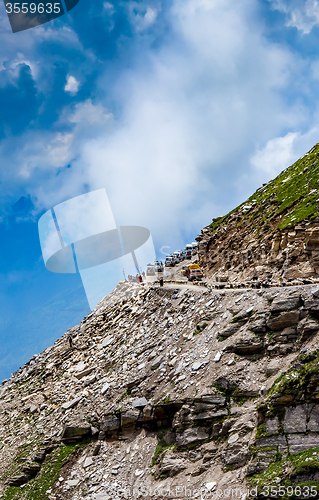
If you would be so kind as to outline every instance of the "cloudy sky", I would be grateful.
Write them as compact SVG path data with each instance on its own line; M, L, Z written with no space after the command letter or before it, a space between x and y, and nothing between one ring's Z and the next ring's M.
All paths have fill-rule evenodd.
M167 245L173 252L192 240L212 218L225 213L243 201L262 183L269 180L312 147L319 139L319 2L315 0L154 0L91 2L82 0L70 13L44 25L13 34L3 4L0 3L0 306L1 317L0 377L5 378L33 355L48 345L90 311L79 274L61 275L45 270L39 242L37 221L44 212L71 198L105 187L117 225L143 225L151 231L158 258L164 259L160 249Z

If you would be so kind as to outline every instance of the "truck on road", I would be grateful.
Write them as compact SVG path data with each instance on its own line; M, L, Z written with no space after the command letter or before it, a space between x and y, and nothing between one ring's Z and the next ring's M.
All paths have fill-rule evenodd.
M183 274L187 277L189 281L201 280L203 277L203 273L199 265L197 264L191 264L188 266L184 266L183 270Z

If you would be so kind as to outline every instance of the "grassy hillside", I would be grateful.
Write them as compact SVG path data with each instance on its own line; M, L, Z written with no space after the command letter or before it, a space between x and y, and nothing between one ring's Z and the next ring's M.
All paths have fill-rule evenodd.
M211 226L214 232L222 223L226 224L231 215L241 211L241 218L247 219L254 224L254 228L258 232L263 224L276 220L276 227L281 230L292 227L307 218L312 219L319 216L319 203L318 199L319 177L319 142L304 156L282 172L273 180L257 190L248 200L223 217L212 222Z

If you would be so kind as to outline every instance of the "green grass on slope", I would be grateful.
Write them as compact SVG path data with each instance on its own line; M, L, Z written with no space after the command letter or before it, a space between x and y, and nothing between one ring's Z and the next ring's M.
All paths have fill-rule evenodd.
M231 214L246 205L252 205L252 208L247 210L244 216L252 221L258 219L263 222L268 221L287 212L282 221L278 224L278 228L282 230L286 228L292 227L306 218L310 218L319 216L318 190L319 188L319 142L303 157L282 172L273 180L258 190L244 203L217 221L213 222L211 225L213 232L222 224L227 222Z
M274 462L265 470L252 476L249 480L251 486L257 486L258 498L265 498L273 497L286 499L303 498L318 498L319 486L318 481L308 481L298 480L298 476L305 474L311 476L311 474L319 470L319 448L310 448L304 451L294 454L289 454L285 460L282 460L279 455L278 459Z
M2 500L47 500L48 497L47 490L53 487L60 475L61 468L70 460L72 454L80 447L86 446L86 444L82 444L67 445L63 445L53 451L49 456L42 466L38 475L27 483L23 488L19 487L8 487L4 493Z

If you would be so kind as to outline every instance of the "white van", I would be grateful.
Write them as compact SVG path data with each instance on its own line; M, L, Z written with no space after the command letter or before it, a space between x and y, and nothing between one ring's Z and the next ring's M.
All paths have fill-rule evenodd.
M197 253L198 249L198 243L196 242L192 242L192 254L195 255Z
M155 274L155 269L154 265L150 264L148 264L146 268L146 276L154 276Z

